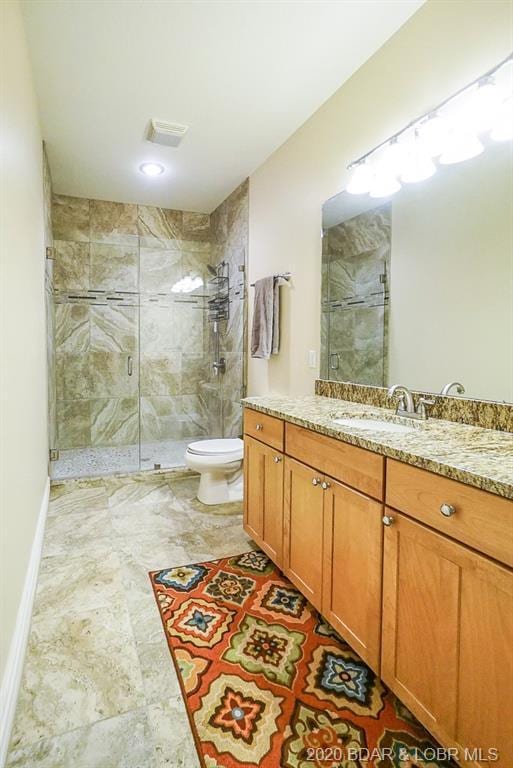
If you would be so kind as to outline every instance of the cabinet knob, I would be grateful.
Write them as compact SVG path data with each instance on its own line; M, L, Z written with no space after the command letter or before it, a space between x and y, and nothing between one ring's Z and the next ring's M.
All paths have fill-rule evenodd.
M455 514L456 510L456 508L452 505L447 503L443 503L440 507L440 513L446 517L450 517Z
M393 524L394 520L393 516L389 515L384 515L382 519L383 524L386 526L390 526Z
M313 486L317 486L320 485L321 481L320 478L313 478L312 480L312 484Z
M259 423L258 422L255 426L255 429L258 431L262 431L263 429L263 424Z
M282 461L282 457L278 455L274 456L274 462L277 464L281 462Z
M330 486L331 484L329 482L323 481L321 485L323 490L326 490L331 487Z

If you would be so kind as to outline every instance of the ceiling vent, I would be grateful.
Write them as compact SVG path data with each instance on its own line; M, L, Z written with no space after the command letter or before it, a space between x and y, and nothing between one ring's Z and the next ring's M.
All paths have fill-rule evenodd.
M188 126L151 119L147 137L149 141L158 144L175 147L178 147L188 130Z

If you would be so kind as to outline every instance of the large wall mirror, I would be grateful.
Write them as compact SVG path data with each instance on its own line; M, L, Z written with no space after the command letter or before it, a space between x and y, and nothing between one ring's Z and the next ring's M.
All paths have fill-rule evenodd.
M390 199L373 199L366 195L351 195L344 191L323 205L321 355L321 378L382 386L400 383L412 388L438 393L451 380L463 382L466 397L513 402L513 149L510 142L489 144L481 155L454 165L440 166L434 176L420 183L406 184Z

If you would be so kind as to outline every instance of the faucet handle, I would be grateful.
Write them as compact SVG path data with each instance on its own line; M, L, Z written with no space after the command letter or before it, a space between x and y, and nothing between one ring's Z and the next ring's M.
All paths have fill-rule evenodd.
M406 411L406 398L404 392L399 391L390 396L393 396L397 402L396 411L397 414L400 411Z
M437 400L420 397L416 410L416 413L423 419L427 419L428 413L426 406L431 406L435 404Z

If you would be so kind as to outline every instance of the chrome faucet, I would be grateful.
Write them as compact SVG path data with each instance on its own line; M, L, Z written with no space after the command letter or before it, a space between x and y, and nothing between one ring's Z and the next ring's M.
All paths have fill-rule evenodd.
M441 395L447 396L452 388L456 388L457 394L461 395L465 393L465 387L459 382L455 381L447 384L443 387L441 391Z
M390 387L388 391L388 397L397 397L398 403L396 413L399 415L407 414L409 416L415 412L415 407L413 397L409 389L403 385L397 384Z
M419 420L426 420L428 417L428 412L426 406L434 405L435 401L421 397L418 404L417 408L415 408L414 400L412 394L408 388L402 385L397 384L389 387L388 394L389 397L396 397L398 401L396 411L396 415Z

